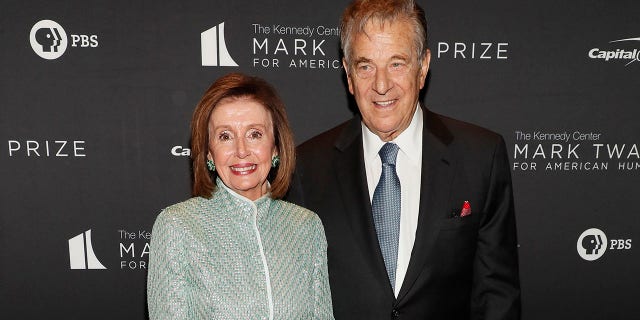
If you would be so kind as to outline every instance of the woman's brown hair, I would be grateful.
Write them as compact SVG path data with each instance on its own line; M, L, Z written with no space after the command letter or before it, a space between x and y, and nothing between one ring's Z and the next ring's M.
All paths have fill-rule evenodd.
M263 79L238 73L230 73L216 80L204 94L194 111L191 123L191 155L193 163L193 172L194 176L192 190L193 195L207 198L211 197L216 188L214 181L217 174L208 170L206 165L209 141L209 132L208 128L211 114L220 101L227 98L249 98L263 105L270 114L272 119L275 142L280 158L280 164L276 168L272 168L268 178L271 185L270 193L272 198L282 198L288 190L295 166L295 146L291 130L288 121L284 104L273 87Z

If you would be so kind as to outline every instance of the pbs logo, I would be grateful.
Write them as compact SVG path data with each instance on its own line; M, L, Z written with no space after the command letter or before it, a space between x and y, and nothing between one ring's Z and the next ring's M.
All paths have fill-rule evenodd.
M50 60L56 59L63 55L67 48L68 42L66 33L62 26L56 22L51 20L41 20L32 27L30 34L30 43L32 48L36 54L45 59Z
M30 32L30 44L35 53L42 58L49 60L57 59L63 55L69 46L69 38L71 41L70 46L82 48L94 48L98 47L98 35L74 34L70 34L69 37L62 26L53 20L42 20L35 23Z
M631 249L632 243L632 239L612 239L608 240L607 237L603 231L597 228L590 228L583 232L578 239L577 244L577 250L579 255L585 260L590 261L594 261L602 257L607 250L627 250Z
M583 232L578 239L577 244L577 250L579 255L585 260L589 261L593 261L599 259L603 255L607 248L607 240L606 236L602 230L596 228L592 228Z

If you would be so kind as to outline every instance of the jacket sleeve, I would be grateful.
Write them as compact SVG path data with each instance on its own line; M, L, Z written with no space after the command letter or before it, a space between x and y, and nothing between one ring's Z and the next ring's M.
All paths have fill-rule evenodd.
M485 215L481 221L478 233L477 248L474 264L471 310L472 319L520 319L521 311L516 229L512 188L508 159L504 140L500 138L494 150L487 199L484 210Z
M321 221L317 216L314 216L313 225L313 239L311 239L314 249L313 257L314 261L313 279L314 291L314 319L334 320L332 305L331 295L328 276L327 255L327 244L326 239Z
M147 297L150 320L171 319L188 319L188 305L186 287L187 283L185 265L184 233L176 216L171 214L165 210L158 217L153 227L150 249L147 289Z
M283 199L287 201L298 205L306 208L305 204L304 195L302 184L302 165L298 161L296 170L291 180L291 184L289 189L287 193Z

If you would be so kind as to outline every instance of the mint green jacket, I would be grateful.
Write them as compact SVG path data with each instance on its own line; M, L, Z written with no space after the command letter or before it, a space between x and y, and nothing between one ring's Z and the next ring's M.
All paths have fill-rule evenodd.
M196 197L168 207L159 214L153 227L149 263L147 289L150 320L161 319L333 319L327 270L326 241L322 225L316 214L306 209L284 201L271 199L268 194L253 202L235 193L218 180L218 186L211 199Z

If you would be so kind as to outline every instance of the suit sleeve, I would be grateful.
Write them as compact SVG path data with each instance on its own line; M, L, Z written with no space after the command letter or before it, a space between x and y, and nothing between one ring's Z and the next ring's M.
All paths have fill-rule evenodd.
M188 319L188 314L186 291L187 278L186 279L183 237L177 218L171 216L164 210L158 217L153 227L149 263L147 290L148 307L150 320L163 319Z
M284 199L287 201L296 204L300 206L305 207L304 195L302 185L302 169L299 161L297 164L297 168L292 178L290 187L288 192Z
M327 243L322 224L319 218L316 215L313 222L314 236L312 242L315 249L313 255L314 263L313 277L314 293L314 319L332 320L334 319L333 315L332 302L328 276L327 253Z
M486 203L484 210L485 214L480 223L476 255L474 261L474 280L472 292L472 304L471 309L472 319L520 319L520 294L518 262L516 228L511 179L507 154L504 141L501 137L495 148L492 164Z

